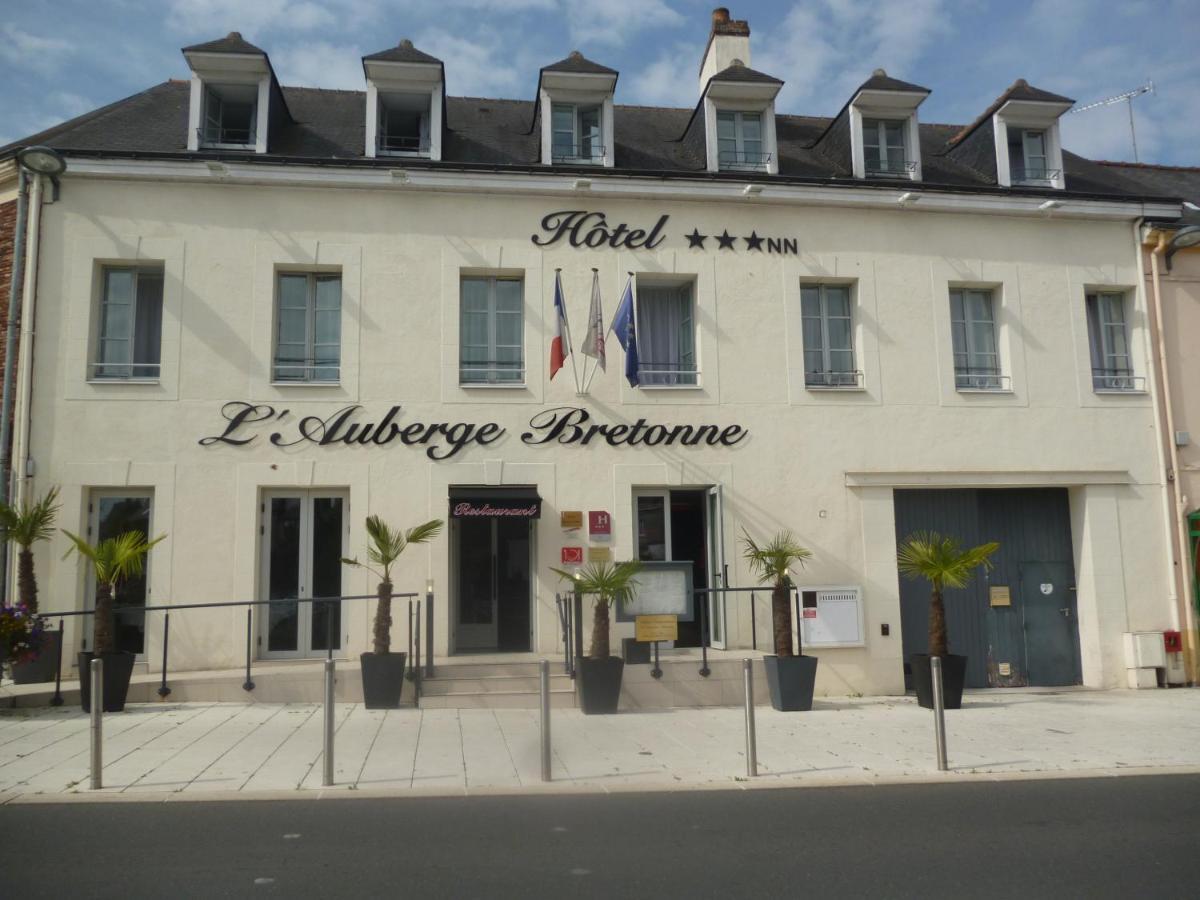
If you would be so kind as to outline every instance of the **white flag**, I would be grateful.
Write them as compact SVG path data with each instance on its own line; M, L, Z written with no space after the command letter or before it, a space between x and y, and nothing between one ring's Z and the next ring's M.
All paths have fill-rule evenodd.
M605 330L603 320L603 315L597 271L593 270L593 284L588 329L585 339L581 347L581 353L597 360L599 368L606 371Z

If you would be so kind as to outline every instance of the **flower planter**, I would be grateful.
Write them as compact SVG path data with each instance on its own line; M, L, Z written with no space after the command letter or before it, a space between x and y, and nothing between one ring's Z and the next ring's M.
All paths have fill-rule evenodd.
M377 654L372 652L360 653L360 659L364 704L366 709L399 709L403 687L407 654L402 652L396 653Z
M807 656L782 657L767 655L763 659L771 702L774 709L781 711L810 711L812 706L818 658Z
M42 633L41 644L37 657L27 662L13 664L12 669L13 681L17 684L45 683L54 681L57 672L62 636L60 631L47 630Z
M113 651L100 654L102 660L103 712L123 712L125 704L136 654L124 651ZM91 688L90 663L96 654L88 651L78 653L81 702L83 711L90 712L90 692Z
M621 658L611 656L606 659L593 659L585 657L577 660L577 685L579 704L583 714L606 714L615 713L618 708L622 681L624 662Z
M961 705L966 671L967 657L953 654L942 657L943 693L945 709L960 709ZM920 707L934 709L930 656L926 654L912 654L909 659L913 683Z

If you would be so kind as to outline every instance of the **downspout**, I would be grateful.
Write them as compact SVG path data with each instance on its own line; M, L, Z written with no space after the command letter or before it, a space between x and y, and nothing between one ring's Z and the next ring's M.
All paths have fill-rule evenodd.
M1168 242L1165 234L1160 233L1157 244L1150 254L1153 312L1157 338L1157 350L1161 391L1166 423L1166 441L1170 463L1169 476L1173 501L1174 541L1177 550L1178 576L1184 586L1173 609L1174 629L1180 628L1180 605L1182 609L1186 671L1189 682L1200 680L1197 675L1197 660L1194 582L1191 573L1184 570L1185 559L1190 570L1191 555L1186 523L1185 506L1178 477L1179 469L1178 448L1175 441L1175 424L1164 331L1158 260L1165 251Z
M17 206L12 251L12 264L8 304L8 317L5 340L2 398L0 402L0 502L7 504L11 496L12 470L12 452L13 382L19 325L21 320L19 302L22 296L27 199L27 176L24 167L18 166ZM0 554L0 607L6 606L8 597L9 545L6 539Z
M31 413L30 409L34 322L43 184L42 176L34 175L29 204L29 218L24 290L22 300L20 342L18 356L20 368L16 384L18 395L15 419L15 434L13 458L14 501L19 504L26 499L29 479L28 470L28 453Z

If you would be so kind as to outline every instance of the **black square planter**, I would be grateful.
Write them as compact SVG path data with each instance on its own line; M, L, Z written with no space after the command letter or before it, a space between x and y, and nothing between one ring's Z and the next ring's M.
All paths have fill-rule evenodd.
M136 655L125 651L113 651L100 654L103 664L102 668L103 712L123 712ZM90 663L96 654L88 651L78 653L81 705L84 712L90 712L91 702L91 686Z
M763 658L771 701L773 708L780 711L810 711L812 706L818 658L806 656L782 657L768 655Z
M611 656L606 659L599 660L583 657L577 661L577 685L579 704L583 714L606 714L615 713L618 709L624 665L624 660Z
M54 682L57 670L62 637L62 632L55 630L47 630L42 633L41 644L38 656L30 661L11 665L14 684L28 684Z
M360 660L364 705L368 709L399 709L402 694L407 653L398 653L376 654L371 651L360 654Z
M942 658L944 709L960 709L961 705L965 680L967 657L958 655L948 655ZM930 656L926 654L912 654L909 659L913 683L920 707L934 709Z

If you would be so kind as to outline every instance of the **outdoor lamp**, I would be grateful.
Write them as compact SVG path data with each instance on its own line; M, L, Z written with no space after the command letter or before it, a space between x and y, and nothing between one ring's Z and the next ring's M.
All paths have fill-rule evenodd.
M65 159L57 150L44 146L34 146L24 148L18 152L17 157L21 166L31 172L54 177L59 175L66 170L67 166Z
M1168 244L1165 259L1167 272L1172 270L1172 257L1177 250L1200 245L1200 211L1190 211L1179 219L1181 227L1176 231Z
M428 577L426 581L426 593L432 595L434 591L434 580L432 577Z

